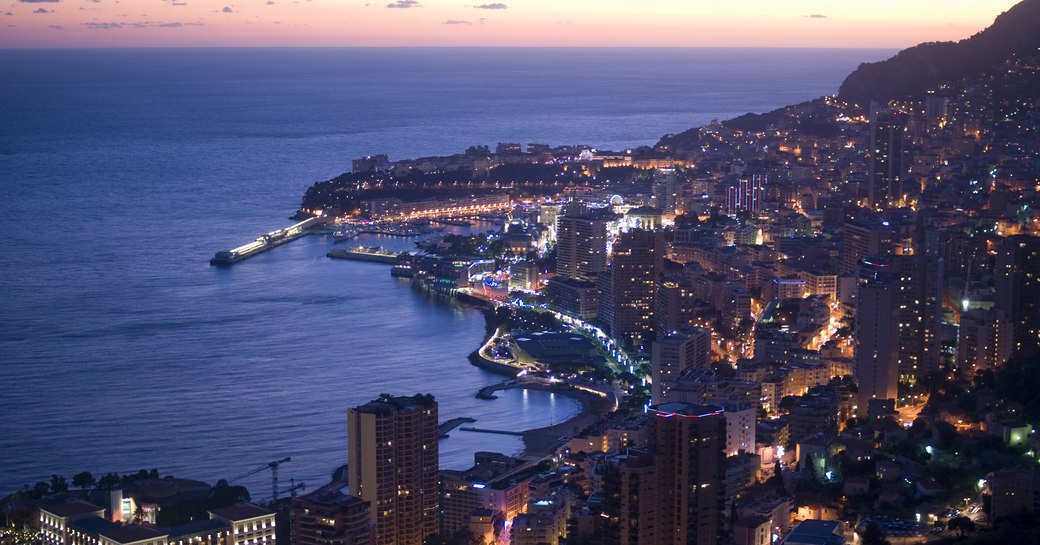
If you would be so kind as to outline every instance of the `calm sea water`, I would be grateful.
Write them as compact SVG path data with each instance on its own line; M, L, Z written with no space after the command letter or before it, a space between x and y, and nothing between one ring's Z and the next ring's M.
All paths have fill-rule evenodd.
M329 238L308 237L224 270L207 265L212 253L252 240L257 234L287 225L306 186L349 169L350 158L386 151L393 159L458 152L470 145L513 141L558 144L586 143L614 150L654 143L660 135L750 111L763 111L832 92L855 65L891 54L880 50L546 49L263 49L259 50L0 50L0 250L0 493L47 478L53 473L133 471L142 467L205 481L231 477L273 460L293 456L280 473L318 487L346 457L345 410L383 393L434 392L443 419L472 415L486 428L532 428L575 414L576 402L541 392L504 391L495 402L474 399L477 388L502 379L470 366L464 357L480 343L484 325L480 312L419 295L379 265L328 260ZM441 443L443 467L467 467L475 450L518 451L518 439L457 431ZM270 495L265 471L243 480L259 499ZM411 241L369 238L363 241L408 247Z

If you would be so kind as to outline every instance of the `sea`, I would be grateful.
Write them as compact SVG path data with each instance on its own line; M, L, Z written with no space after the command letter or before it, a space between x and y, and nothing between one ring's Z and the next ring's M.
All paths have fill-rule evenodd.
M262 233L287 226L307 186L350 170L351 158L386 152L392 160L459 152L470 146L506 142L591 145L612 151L654 144L662 134L831 94L856 65L889 57L891 50L741 49L349 48L345 49L156 49L0 50L0 412L0 495L60 475L158 469L161 474L209 481L228 479L248 487L257 501L272 496L268 462L292 457L280 467L281 489L302 482L315 489L347 460L346 410L383 394L434 393L443 419L471 416L481 428L520 430L544 426L577 414L577 401L542 391L506 390L490 401L474 398L478 388L504 379L470 365L465 357L480 344L486 327L481 311L415 291L383 265L327 259L331 236L308 236L226 269L208 265L213 253L249 242ZM439 444L442 468L468 468L476 451L519 452L519 438L454 430ZM355 243L408 250L415 240L365 235ZM470 232L496 228L476 223Z

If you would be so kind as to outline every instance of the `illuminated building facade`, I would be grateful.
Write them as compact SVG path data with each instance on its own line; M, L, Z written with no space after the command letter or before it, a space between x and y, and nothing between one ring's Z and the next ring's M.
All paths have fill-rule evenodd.
M376 545L421 545L428 536L438 531L439 514L438 451L438 407L433 395L420 395L409 397L384 395L377 399L348 411L348 478L350 494L370 503Z
M763 174L756 174L749 177L741 178L737 185L727 188L726 197L726 212L729 216L741 213L757 214L761 211L765 192L765 188L768 181L768 176Z
M676 213L679 193L682 187L682 181L675 168L662 168L654 171L652 188L654 205L666 216L674 216Z
M938 369L941 357L940 350L939 327L942 309L943 263L939 257L902 255L865 259L860 268L859 281L860 285L878 282L892 287L895 308L898 345L898 369L900 382L913 383ZM864 319L868 321L874 319L868 312ZM887 309L877 309L883 315L887 315ZM861 305L857 301L857 316Z
M655 328L654 311L658 280L663 270L664 241L661 232L632 230L622 236L614 249L612 262L605 276L600 283L601 295L600 299L599 318L609 326L611 334L615 339L627 338L636 344Z
M622 525L622 535L628 534L632 543L663 545L715 545L717 539L724 468L725 422L722 407L677 403L666 403L653 406L649 411L649 452L652 456L653 471L642 470L642 482L652 485L652 493L639 497L638 503L649 502L653 507L647 510L642 504L637 511L653 513L654 517L646 521L632 517L627 526Z
M902 199L901 181L904 173L905 141L906 120L899 116L891 114L879 114L870 122L870 169L869 202L872 207L879 209L897 205Z
M862 260L870 256L880 256L892 253L893 235L890 226L880 222L858 221L844 224L841 229L843 237L840 274L845 275L850 275L856 272Z
M709 330L685 326L652 343L651 356L652 380L652 399L654 403L662 403L670 400L666 394L672 383L690 369L705 369L710 367L711 334Z
M896 292L897 288L891 283L879 280L858 286L855 327L854 376L858 385L858 414L865 417L871 399L894 400L898 398L898 313Z
M1040 354L1040 237L1021 235L1007 237L999 246L996 259L995 281L996 285L996 307L1007 317L1011 346L1011 353L1024 356Z
M593 280L607 265L607 224L609 220L600 214L579 209L570 211L557 219L557 274L584 281Z
M275 513L268 509L252 504L238 504L233 506L213 510L209 512L211 520L221 521L229 526L231 530L231 538L226 545L275 545Z
M291 545L372 545L374 541L374 530L372 523L369 503L356 497L344 494L337 490L317 492L293 499L291 511Z

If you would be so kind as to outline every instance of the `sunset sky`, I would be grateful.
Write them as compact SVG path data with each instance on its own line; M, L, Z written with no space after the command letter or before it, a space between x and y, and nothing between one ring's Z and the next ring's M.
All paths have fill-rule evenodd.
M1014 0L874 0L867 2L823 0L639 0L513 0L468 4L461 0L135 0L0 0L0 47L263 46L636 46L867 47L900 48L926 41L953 40L967 37L989 25L997 14L1018 3Z

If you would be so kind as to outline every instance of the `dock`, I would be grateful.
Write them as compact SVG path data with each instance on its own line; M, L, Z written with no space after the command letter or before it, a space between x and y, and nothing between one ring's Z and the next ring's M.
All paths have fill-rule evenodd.
M459 427L460 431L464 431L473 432L495 434L518 436L523 436L526 434L524 432L520 432L504 430L499 430L487 429L471 427Z
M393 236L406 237L418 237L424 233L420 228L408 225L387 225L383 226L369 226L358 228L358 234L372 234Z
M357 246L347 249L334 249L327 253L327 257L335 259L343 259L365 261L390 264L394 264L401 253L396 252L392 252L380 247L374 247Z
M310 229L322 226L333 218L324 215L310 218L285 228L270 232L257 237L254 241L230 250L217 252L210 261L211 266L226 267L292 241L311 233Z
M467 423L473 423L477 421L469 417L461 417L457 418L454 418L439 424L439 435L442 439L447 437L449 432L461 425Z
M447 218L441 219L435 218L431 218L430 223L442 224L443 225L456 226L467 227L473 225L470 221L463 219L453 219Z

